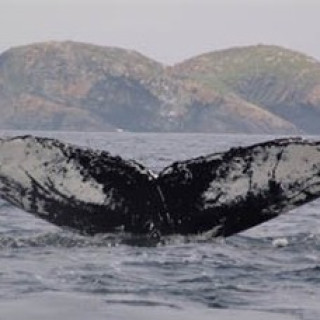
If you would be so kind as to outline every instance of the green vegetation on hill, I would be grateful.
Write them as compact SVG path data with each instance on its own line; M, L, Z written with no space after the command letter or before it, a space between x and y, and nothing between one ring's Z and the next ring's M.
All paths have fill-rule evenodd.
M177 76L194 80L209 90L215 90L224 94L232 93L273 113L291 122L303 131L315 133L319 133L320 101L320 63L311 57L284 48L273 46L258 45L249 47L236 48L200 55L175 66L174 72Z
M259 45L250 47L236 48L209 53L198 56L171 67L167 67L134 51L117 48L104 47L68 41L41 43L11 49L0 55L0 128L5 129L74 130L107 131L121 130L132 131L216 132L271 133L320 133L320 63L305 55L280 47Z

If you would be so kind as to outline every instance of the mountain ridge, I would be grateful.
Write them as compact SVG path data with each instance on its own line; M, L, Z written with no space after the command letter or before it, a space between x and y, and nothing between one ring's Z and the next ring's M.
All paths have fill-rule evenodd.
M259 45L253 46L236 48L203 54L185 61L175 66L175 75L187 74L189 78L195 79L206 87L223 92L232 92L240 97L265 109L291 122L302 130L311 133L319 133L320 99L320 64L316 59L298 52L276 46Z
M320 118L320 63L311 57L280 47L262 45L230 49L202 54L172 66L166 66L132 50L67 41L39 43L12 48L0 54L0 129L114 131L119 130L145 132L205 132L290 134L295 133L320 133L318 125Z

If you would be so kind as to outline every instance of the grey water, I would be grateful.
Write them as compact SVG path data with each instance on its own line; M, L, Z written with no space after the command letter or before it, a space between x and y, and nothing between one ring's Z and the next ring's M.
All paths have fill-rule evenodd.
M17 209L0 199L0 320L41 319L117 319L122 320L139 319L173 319L177 320L200 319L272 319L298 319L315 320L320 318L320 201L314 202L238 235L225 239L209 239L205 236L182 237L178 236L170 237L157 246L131 245L118 236L111 234L92 237L84 237L70 231L63 230ZM55 137L66 141L93 148L104 149L128 159L134 159L154 170L159 171L174 161L225 150L233 146L245 145L274 138L273 136L222 135L204 134L143 134L121 133L66 133L36 132L37 135ZM1 136L20 134L16 132L1 132Z

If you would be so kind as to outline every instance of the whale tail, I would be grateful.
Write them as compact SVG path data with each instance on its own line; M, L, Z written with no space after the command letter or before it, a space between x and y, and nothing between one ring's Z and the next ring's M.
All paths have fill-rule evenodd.
M177 232L185 234L201 232L212 230L215 236L221 236L226 237L250 228L315 199L320 196L320 142L312 142L296 138L292 139L280 139L245 147L233 148L227 152L214 154L185 161L177 162L164 169L159 176L158 182L166 200L166 204L173 220Z
M213 236L229 236L252 227L317 198L320 196L320 143L303 140L298 138L280 139L245 147L234 148L224 153L217 153L185 161L176 162L164 169L158 177L138 163L113 156L106 152L82 148L53 139L28 136L0 139L0 196L17 206L56 225L71 228L90 235L121 230L134 233L152 235L179 233L180 234L192 234L211 231Z
M56 225L72 228L86 234L92 234L110 232L118 230L139 233L151 233L158 229L159 224L164 225L166 216L154 175L148 170L134 161L126 161L118 157L114 157L104 151L85 149L53 139L28 136L24 136L0 140L0 196L17 206Z

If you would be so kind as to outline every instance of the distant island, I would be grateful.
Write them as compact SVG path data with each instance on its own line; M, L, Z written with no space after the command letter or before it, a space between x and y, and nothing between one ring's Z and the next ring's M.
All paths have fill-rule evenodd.
M68 41L39 43L10 49L0 55L0 129L27 130L100 131L163 132L259 133L264 134L320 134L320 62L306 55L277 46L261 45L235 48L202 54L172 66L166 66L134 51L110 47L104 47Z

